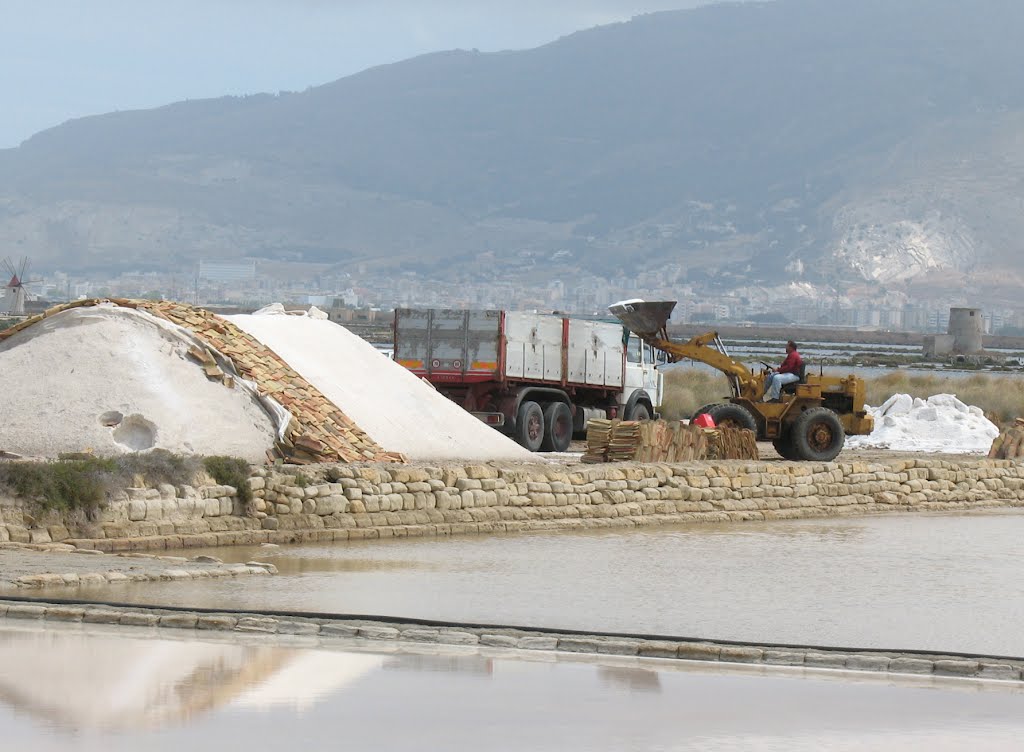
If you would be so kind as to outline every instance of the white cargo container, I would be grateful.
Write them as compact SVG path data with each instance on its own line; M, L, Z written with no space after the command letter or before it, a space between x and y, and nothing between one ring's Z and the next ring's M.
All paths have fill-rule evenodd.
M661 363L652 349L625 332L621 324L549 315L498 311L471 311L436 309L400 309L395 312L395 360L427 380L448 397L531 450L566 451L574 433L584 432L588 419L602 417L640 420L652 417L662 400L663 378L656 368Z

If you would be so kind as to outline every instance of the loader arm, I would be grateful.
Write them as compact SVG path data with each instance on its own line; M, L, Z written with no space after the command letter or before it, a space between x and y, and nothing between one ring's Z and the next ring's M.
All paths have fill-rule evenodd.
M671 362L677 362L685 358L706 364L724 373L728 377L735 396L755 401L760 400L764 394L765 375L751 372L746 365L721 351L717 332L708 332L694 337L686 343L675 343L668 339L666 325L675 302L660 302L628 301L624 303L611 305L609 309L630 330L646 343L668 355Z
M735 396L755 400L760 400L764 393L764 377L760 374L753 374L746 365L723 353L713 345L718 339L718 332L709 332L696 336L684 344L675 343L656 335L648 335L638 334L642 340L668 355L671 362L677 362L683 359L688 359L706 364L726 374L732 384Z

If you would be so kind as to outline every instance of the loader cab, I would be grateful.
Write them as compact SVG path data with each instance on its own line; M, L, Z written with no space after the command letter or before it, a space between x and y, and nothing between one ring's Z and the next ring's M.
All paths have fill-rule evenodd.
M652 412L658 411L662 403L664 376L657 368L667 362L666 354L656 350L631 332L626 343L625 353L626 357L624 386L622 396L623 416L631 417L632 408L642 396L633 397L636 392L644 392L649 399Z

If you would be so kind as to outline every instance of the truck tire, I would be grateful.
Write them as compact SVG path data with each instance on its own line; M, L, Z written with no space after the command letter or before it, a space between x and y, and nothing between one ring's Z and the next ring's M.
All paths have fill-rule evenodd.
M533 452L539 451L544 440L544 416L540 405L532 401L523 401L518 410L516 424L516 441L525 448Z
M728 427L750 430L757 433L757 426L754 417L744 406L732 403L721 403L711 406L706 412L714 420L716 427Z
M543 451L558 452L564 452L568 450L573 436L573 421L570 409L564 402L554 402L543 406L543 419L544 435L541 447Z
M645 403L637 403L632 409L627 420L634 421L645 421L651 419L651 412Z
M832 411L823 407L815 407L807 410L795 419L790 430L791 441L796 455L795 459L810 461L829 462L839 454L845 444L845 431L837 415Z

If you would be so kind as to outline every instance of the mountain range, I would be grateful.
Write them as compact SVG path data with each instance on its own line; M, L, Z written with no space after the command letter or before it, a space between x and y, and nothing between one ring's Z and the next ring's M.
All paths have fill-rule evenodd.
M639 16L627 22L581 31L536 49L505 52L447 51L371 69L307 91L180 102L151 110L113 113L70 121L0 152L0 249L32 257L35 268L78 270L183 267L202 260L252 257L401 269L437 277L482 254L510 255L523 250L571 258L580 269L597 274L678 264L690 280L718 284L782 284L796 280L837 288L866 284L882 290L971 290L973 295L1013 300L1024 273L1024 90L1019 73L1024 69L1024 4L1016 0L779 0L724 4Z

